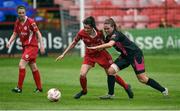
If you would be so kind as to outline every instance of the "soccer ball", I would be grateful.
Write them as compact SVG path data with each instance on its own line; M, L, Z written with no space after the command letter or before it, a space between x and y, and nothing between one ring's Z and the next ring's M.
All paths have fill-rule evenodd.
M52 102L56 102L60 99L61 95L61 92L56 88L52 88L48 90L47 95L48 100L50 100Z

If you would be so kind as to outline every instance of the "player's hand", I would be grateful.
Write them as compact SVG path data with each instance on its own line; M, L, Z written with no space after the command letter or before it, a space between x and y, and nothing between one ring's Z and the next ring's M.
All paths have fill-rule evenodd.
M64 56L63 54L61 55L55 59L57 60L55 61L61 60L65 57Z
M6 45L6 48L9 48L11 44L10 43L9 41Z
M89 49L98 49L95 47L86 47Z
M44 47L40 47L40 52L41 54L45 54L45 50Z

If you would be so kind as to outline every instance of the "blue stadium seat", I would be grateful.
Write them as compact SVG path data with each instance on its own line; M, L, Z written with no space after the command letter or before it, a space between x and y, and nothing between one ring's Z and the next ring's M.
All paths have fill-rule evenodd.
M4 10L4 14L7 15L12 15L17 16L16 9L18 5L22 5L26 7L27 9L27 16L31 16L35 13L32 7L27 4L29 3L25 2L21 1L23 0L2 0L2 2L0 3L1 6L1 3L2 3L2 7L5 8L7 8L7 10Z
M3 22L5 19L4 13L1 11L0 12L0 22Z

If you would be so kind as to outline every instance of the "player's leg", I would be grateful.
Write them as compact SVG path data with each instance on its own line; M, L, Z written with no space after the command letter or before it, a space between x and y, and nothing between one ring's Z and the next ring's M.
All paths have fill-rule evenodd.
M35 61L34 62L32 61L28 63L30 64L29 65L31 69L33 76L36 86L35 92L42 92L42 87L41 80L40 73L38 69L37 65Z
M87 80L86 76L90 68L91 70L92 66L90 65L84 64L81 66L80 75L80 83L82 90L73 97L76 99L78 99L82 96L87 94Z
M17 93L21 93L22 91L23 84L26 72L26 68L25 70L27 64L29 63L23 59L21 59L19 63L19 71L18 84L16 88L12 89L12 91Z
M117 76L116 76L118 71L121 70L122 70L130 65L130 63L124 58L120 56L120 57L115 60L114 64L111 65L111 66L114 70L116 73L116 75L115 76L117 82L121 84L124 84L124 88L129 98L133 98L134 96L133 92L130 85L125 83L126 82L121 81L117 81L118 80L122 79L120 78Z
M133 67L137 77L139 81L140 82L144 84L148 85L157 90L161 92L162 94L163 92L163 95L167 96L168 94L168 89L162 86L156 81L154 79L150 78L146 75L145 70L144 61L142 53L138 54L134 57L134 58L132 66Z
M148 85L153 88L159 91L165 96L169 95L168 94L168 89L160 85L158 82L151 78L147 77L148 76L144 73L140 73L142 74L137 74L137 77L140 82L144 84Z

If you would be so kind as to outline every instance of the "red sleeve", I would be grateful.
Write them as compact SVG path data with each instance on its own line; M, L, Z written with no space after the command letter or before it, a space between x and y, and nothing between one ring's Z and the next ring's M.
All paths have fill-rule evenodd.
M39 30L34 20L33 19L29 19L31 31L32 30L35 32Z
M81 39L82 35L81 37L81 32L80 30L74 38L74 40L76 43Z

